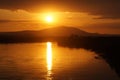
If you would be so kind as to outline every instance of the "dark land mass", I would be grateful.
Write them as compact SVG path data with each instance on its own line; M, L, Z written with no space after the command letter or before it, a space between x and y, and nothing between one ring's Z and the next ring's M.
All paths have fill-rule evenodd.
M108 63L111 68L115 70L118 75L120 76L120 45L120 35L111 35L105 34L89 33L75 28L69 27L56 27L58 28L53 28L37 31L27 31L13 32L9 32L3 33L5 32L0 33L0 43L6 44L7 43L23 43L44 42L48 41L57 42L59 46L67 47L70 48L74 48L78 49L79 48L83 48L89 50L94 51ZM99 59L99 57L94 57L97 59Z
M111 35L105 34L89 33L76 28L70 27L54 27L56 28L52 28L36 31L26 31L10 32L0 32L0 43L24 43L35 42L50 41L62 41L69 40L69 38L74 38L72 39L77 38L82 39L81 41L92 38L93 40L93 38L108 37L106 38L111 37L120 37L120 35Z
M84 48L85 49L96 52L96 54L99 55L94 58L98 59L102 59L101 58L105 60L113 70L115 70L119 77L120 77L120 37L91 37L93 38L89 37L85 37L87 38L75 38L77 39L70 38L70 40L65 42L58 42L59 47L60 46L69 48L74 49Z

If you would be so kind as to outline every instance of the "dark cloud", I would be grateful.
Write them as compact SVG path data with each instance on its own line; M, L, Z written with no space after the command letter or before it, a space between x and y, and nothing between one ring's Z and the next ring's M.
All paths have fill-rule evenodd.
M20 9L24 9L30 11L41 11L45 8L50 8L62 11L73 11L82 12L86 12L90 14L96 15L100 15L102 19L103 18L116 18L114 19L120 18L120 0L0 0L0 8L5 9L9 9L13 10Z
M38 20L0 20L0 23L4 23L13 22L36 22Z
M118 22L114 22L116 23L102 23L90 24L84 27L91 28L96 28L101 29L99 28L104 29L106 29L104 28L109 29L118 29L120 33L120 23Z
M95 32L94 33L109 34L120 34L120 23L118 22L114 23L101 23L91 24L84 26L82 26L79 28L88 32L93 32L91 33Z

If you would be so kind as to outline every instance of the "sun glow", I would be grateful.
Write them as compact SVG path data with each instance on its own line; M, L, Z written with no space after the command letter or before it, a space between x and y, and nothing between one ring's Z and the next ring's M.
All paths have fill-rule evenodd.
M55 25L57 21L58 15L57 17L57 13L53 12L43 12L45 13L41 13L39 16L39 18L43 23L48 24Z
M45 21L49 23L52 23L53 21L53 16L52 15L48 15L45 17Z

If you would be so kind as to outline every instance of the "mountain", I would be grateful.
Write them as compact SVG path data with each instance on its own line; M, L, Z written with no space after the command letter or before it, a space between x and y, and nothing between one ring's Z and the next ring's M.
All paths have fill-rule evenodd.
M34 42L49 41L59 41L57 42L64 41L66 42L71 41L76 42L80 41L84 41L89 42L89 41L93 42L98 41L104 38L101 37L110 37L110 39L113 39L111 35L107 35L103 34L104 35L93 33L89 33L76 28L70 27L53 27L55 28L50 28L42 30L32 31L25 31L9 32L0 32L0 43L12 43L27 42ZM92 37L93 36L95 37Z
M53 27L55 28L50 28L42 30L35 31L31 31L27 30L29 31L25 31L11 32L2 32L1 31L0 36L27 36L25 37L30 36L45 37L68 37L72 35L85 36L91 36L96 35L98 34L89 33L81 30L77 28L71 27Z
M58 36L67 37L72 35L85 36L90 36L91 35L92 37L93 34L83 31L77 28L71 27L56 27L52 28L46 29L40 31L40 35L43 36Z

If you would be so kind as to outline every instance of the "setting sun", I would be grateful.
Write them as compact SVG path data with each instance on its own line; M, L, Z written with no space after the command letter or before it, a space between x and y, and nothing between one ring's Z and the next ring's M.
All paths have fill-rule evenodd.
M46 16L45 17L45 22L50 23L52 23L54 20L52 15L48 15Z
M53 21L53 16L52 15L48 15L45 17L45 21L48 23L52 23Z

